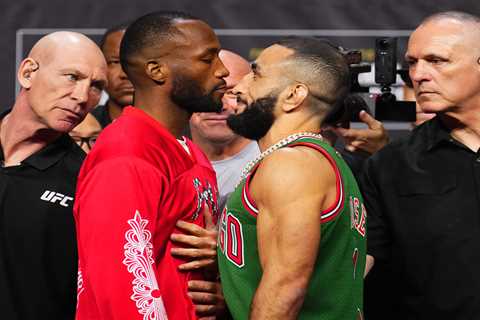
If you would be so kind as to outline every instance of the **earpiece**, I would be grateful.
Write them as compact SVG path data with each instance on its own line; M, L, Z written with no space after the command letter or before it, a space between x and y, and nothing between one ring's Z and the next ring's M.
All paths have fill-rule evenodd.
M31 76L31 73L37 71L39 68L39 64L35 61L32 60L31 63L32 64L31 68L28 69L26 74L25 77L25 78L30 80Z

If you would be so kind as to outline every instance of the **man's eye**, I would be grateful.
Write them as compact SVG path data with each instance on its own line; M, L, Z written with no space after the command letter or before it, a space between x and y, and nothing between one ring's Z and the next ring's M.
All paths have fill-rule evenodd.
M118 60L109 60L107 63L107 65L116 65L120 63L120 61Z
M71 81L76 81L80 78L77 75L73 74L66 74L67 79Z
M433 58L428 59L428 63L429 62L433 64L440 64L447 61L447 59L440 58L436 57L431 57Z
M104 90L104 85L99 83L92 83L91 87L92 89L100 92Z
M93 86L91 87L90 88L90 92L94 94L98 94L97 95L101 94L102 90L97 87Z
M409 60L406 60L406 62L408 66L412 66L416 64L416 60L411 59L407 59Z

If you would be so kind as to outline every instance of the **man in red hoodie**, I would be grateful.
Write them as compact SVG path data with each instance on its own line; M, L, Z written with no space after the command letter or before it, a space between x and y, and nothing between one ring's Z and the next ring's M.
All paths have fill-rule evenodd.
M79 275L77 319L197 319L195 308L187 292L188 280L204 278L207 270L181 272L178 268L186 260L169 254L175 243L170 241L171 234L183 232L176 225L178 221L192 222L204 228L211 216L215 222L218 214L215 174L203 152L181 135L193 112L211 112L220 110L222 96L225 90L224 78L229 74L218 57L220 45L213 31L205 22L181 13L155 12L139 18L127 28L121 45L120 56L122 66L135 88L134 107L127 107L119 118L104 130L83 166L79 177L75 207L79 253Z

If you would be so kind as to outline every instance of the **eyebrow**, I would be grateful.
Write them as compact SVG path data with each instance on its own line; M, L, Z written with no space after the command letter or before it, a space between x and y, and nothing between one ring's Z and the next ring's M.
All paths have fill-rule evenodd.
M74 68L67 68L60 70L63 73L72 73L78 75L80 78L85 79L89 77L86 74L79 70ZM102 89L106 87L107 81L104 79L92 79L92 80L91 84L94 85L100 86Z
M422 59L426 60L433 59L439 59L448 60L449 58L448 56L444 54L432 53L426 54L419 58L417 57L411 56L413 55L406 53L404 59L407 60L417 60Z
M74 68L66 67L68 68L60 69L61 74L62 73L72 73L77 75L81 77L86 77L86 75L82 72L76 68Z
M203 56L208 54L212 54L216 55L220 50L221 49L216 47L213 47L209 48L205 50L200 53L200 56Z

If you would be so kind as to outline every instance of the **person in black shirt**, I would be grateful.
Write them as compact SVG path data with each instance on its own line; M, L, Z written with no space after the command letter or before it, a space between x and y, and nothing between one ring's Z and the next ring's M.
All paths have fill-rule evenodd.
M120 59L119 54L120 48L120 44L128 24L122 24L106 31L102 39L100 46L107 62L108 67L107 71L108 83L105 89L109 97L109 98L105 105L100 105L93 109L91 112L103 128L104 128L120 115L124 107L133 103L133 97L134 89L132 84L123 70L120 64Z
M76 240L73 213L73 202L77 175L85 154L66 133L73 129L98 102L106 82L106 64L102 53L93 41L81 34L70 32L57 32L45 36L36 43L26 59L21 62L18 73L18 80L22 87L11 110L3 114L0 121L1 160L0 175L0 284L1 318L11 320L50 319L61 320L74 318L76 304L77 266Z
M454 319L459 320L480 319L480 278L477 273L480 268L480 44L480 18L460 12L444 12L429 17L413 32L409 40L406 57L417 100L424 112L434 113L438 116L418 127L406 138L393 142L367 160L360 182L368 213L368 252L375 264L366 281L365 309L367 319Z

